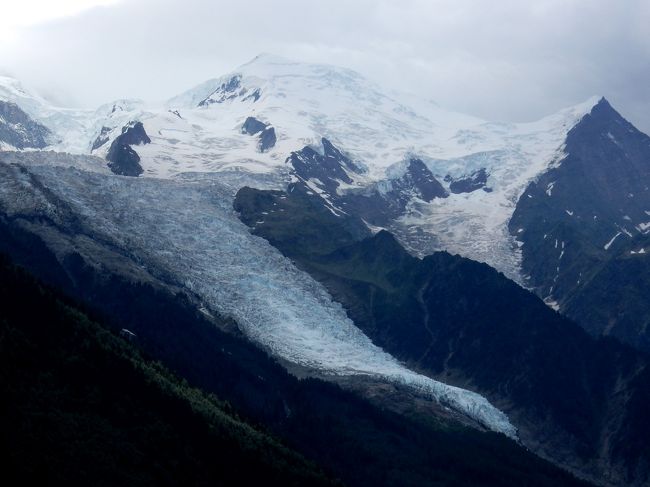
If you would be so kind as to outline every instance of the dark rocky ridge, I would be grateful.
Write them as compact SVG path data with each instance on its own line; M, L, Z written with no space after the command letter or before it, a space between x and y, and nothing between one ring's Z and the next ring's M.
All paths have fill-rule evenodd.
M101 147L109 141L109 137L108 135L112 129L110 127L102 126L100 132L97 136L91 148L91 152Z
M50 129L35 121L28 115L15 103L0 101L0 141L8 144L18 149L32 148L41 149L48 145L48 138L51 134Z
M242 126L242 133L253 135L257 134L263 131L268 125L258 120L254 117L247 117L247 118Z
M342 198L349 212L359 216L372 225L381 226L389 226L393 220L403 215L409 205L415 198L428 202L436 198L447 198L448 194L442 185L420 159L413 157L407 163L406 169L402 175L394 179L383 181L363 190L351 190L344 194Z
M344 155L326 138L322 138L321 141L323 149L322 155L312 148L308 146L299 151L293 152L286 161L292 166L292 174L299 180L305 182L312 180L318 181L322 187L331 197L335 197L341 182L351 185L353 181L347 172L360 173L360 168L355 165L348 157Z
M254 90L249 94L247 95L242 99L242 101L246 101L251 100L254 102L258 101L261 96L261 91L259 88Z
M136 151L130 145L149 144L151 141L145 131L142 123L138 121L127 125L123 127L121 135L114 139L108 152L106 157L109 167L113 173L120 175L136 177L142 174L143 170L139 163L140 158Z
M208 106L215 103L222 103L227 100L234 98L241 93L241 75L236 75L224 82L218 87L207 97L198 104L199 107L204 106Z
M347 188L343 191L339 191L341 184L350 185L354 183L353 176L363 174L364 168L356 164L338 148L327 139L322 139L323 154L308 146L291 154L286 162L292 166L291 174L307 189L311 185L315 185L334 211L356 216L374 225L386 225L404 213L408 204L415 198L429 202L436 198L444 198L449 195L433 174L421 160L415 157L410 158L406 163L403 173L398 177L375 184L367 188Z
M274 147L277 139L274 127L268 127L261 133L260 137L259 148L260 152L265 152L270 149Z
M334 214L323 202L319 196L315 195L301 181L290 185L287 191L262 191L245 187L238 192L233 207L239 214L242 221L253 229L253 233L264 237L273 245L280 248L288 239L295 247L303 249L310 254L319 254L331 252L351 242L371 236L371 232L360 218L350 216L343 218ZM329 228L329 232L321 232L322 228ZM262 217L261 211L267 212ZM286 217L292 215L291 219Z
M453 180L450 179L450 183L449 187L451 192L456 194L463 193L469 193L481 189L490 193L490 188L486 187L487 179L488 175L485 168L482 168L469 175L469 176Z
M413 157L408 161L408 165L404 175L394 180L390 181L391 188L388 194L391 199L400 200L400 205L404 206L411 197L416 197L424 201L429 202L436 198L447 198L448 194L441 184L423 162L417 158Z
M198 104L199 107L207 107L213 104L220 104L232 99L240 98L242 102L251 100L255 102L260 99L261 93L259 88L254 89L252 91L242 85L242 76L238 74L225 81L220 85Z
M130 145L134 145L147 144L151 142L150 138L149 138L144 129L142 122L136 121L138 122L133 122L123 127L121 136L120 137L120 142L124 144Z
M610 335L650 352L650 302L646 299L650 292L650 276L638 272L648 267L650 254L631 254L647 246L650 215L650 137L640 132L616 112L603 98L568 134L565 147L566 157L528 186L518 203L509 225L510 232L522 242L523 270L530 284L539 296L558 303L561 311L576 320L591 333Z
M274 128L268 124L264 123L253 117L247 117L247 118L242 126L242 133L250 135L255 135L259 134L259 142L258 147L261 152L265 152L271 148L274 147L277 140Z

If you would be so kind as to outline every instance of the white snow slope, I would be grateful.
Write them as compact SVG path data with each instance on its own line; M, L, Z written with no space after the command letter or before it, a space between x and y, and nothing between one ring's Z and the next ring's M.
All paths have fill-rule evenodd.
M33 215L44 216L63 226L62 214L71 211L79 220L75 223L90 233L95 240L114 245L150 269L157 269L182 279L180 284L203 300L205 307L234 318L247 335L283 359L329 374L353 376L369 375L414 388L422 394L470 417L489 428L515 438L516 430L505 415L478 394L443 384L409 370L371 342L349 319L340 305L332 301L323 287L293 265L265 240L251 235L232 210L233 188L225 186L213 178L197 176L174 181L150 178L129 178L93 172L97 159L89 158L85 162L75 158L70 165L61 159L43 154L0 154L0 207L9 215ZM59 204L65 205L65 211L60 211Z
M508 234L507 223L518 200L528 183L561 157L566 134L598 101L598 97L533 123L495 123L447 111L428 101L417 102L416 97L386 94L382 89L353 71L332 66L298 63L266 54L259 56L232 73L204 83L164 103L149 106L138 100L120 100L91 111L58 109L36 96L27 94L14 79L0 77L0 98L15 101L28 113L54 131L60 140L51 149L86 154L103 126L110 128L109 138L116 137L130 120L141 120L153 143L137 147L146 176L167 178L188 172L228 172L234 175L266 176L277 187L282 187L288 179L285 161L291 152L309 145L319 148L321 137L326 137L368 171L355 179L355 186L362 186L394 176L406 157L413 155L422 158L441 182L446 175L456 179L484 167L489 174L487 185L494 191L457 194L427 204L417 201L399 224L405 229L397 232L403 240L413 228L423 229L431 238L408 240L406 245L419 256L443 249L485 262L519 282L520 257L514 240ZM241 133L241 126L249 115L275 127L278 140L274 148L264 154L258 151L256 137ZM238 81L236 89L225 93L218 88L235 77ZM104 157L110 145L110 140L93 154ZM203 100L214 102L199 106Z

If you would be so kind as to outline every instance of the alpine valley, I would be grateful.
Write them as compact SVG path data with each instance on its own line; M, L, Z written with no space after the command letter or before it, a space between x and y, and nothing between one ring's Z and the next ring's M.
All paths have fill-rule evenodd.
M264 54L226 75L207 81L161 104L119 99L91 111L57 107L11 78L0 77L0 216L2 441L12 451L10 471L24 476L37 455L33 479L56 477L71 485L108 484L186 485L189 471L195 484L403 486L445 485L650 486L650 160L650 138L631 125L602 97L595 97L529 124L492 122L445 110L432 101L386 91L353 71L332 66L300 63ZM153 442L160 442L160 461L152 462ZM48 447L59 441L73 445L69 451ZM86 469L75 468L75 457L83 454ZM208 449L221 463L209 467Z

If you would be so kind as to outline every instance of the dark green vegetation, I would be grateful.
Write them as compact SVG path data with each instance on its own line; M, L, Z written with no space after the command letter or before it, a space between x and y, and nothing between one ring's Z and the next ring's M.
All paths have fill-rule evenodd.
M3 453L1 462L3 479L29 485L332 485L323 474L297 454L238 419L226 405L178 380L159 364L143 359L134 348L89 319L86 315L60 299L2 258L0 262L0 442Z
M563 313L575 320L593 335L610 335L643 351L650 352L650 238L646 233L650 228L650 137L640 132L624 119L603 99L568 134L563 160L529 185L519 202L510 222L510 230L523 244L523 270L529 277L529 283L540 297L556 301Z
M146 355L159 360L194 387L199 387L227 401L241 417L280 438L285 444L321 466L332 477L354 486L495 485L561 486L583 485L564 472L531 454L501 435L481 432L416 416L408 417L393 413L335 385L314 379L300 381L246 340L223 330L234 325L218 317L211 321L198 312L190 297L171 293L168 289L149 283L136 282L105 270L101 272L86 263L80 255L71 253L60 262L40 239L15 220L3 220L0 226L0 247L22 265L84 304L86 312L109 329L127 328L138 334L134 344ZM58 331L56 316L46 321L48 342L34 341L31 355L45 354L62 334ZM151 412L151 403L142 398L147 407L141 412L137 404L128 404L128 417ZM24 374L22 354L7 361L16 374ZM111 377L124 381L136 381L111 363ZM70 342L69 357L80 355L86 342ZM47 441L59 447L67 445L61 436L52 435ZM24 441L44 442L38 431ZM76 405L78 414L87 414L81 399ZM92 362L93 353L83 369L99 367ZM63 388L57 397L66 400L69 389ZM78 378L74 383L84 388L88 382ZM119 400L102 403L121 406ZM167 432L177 435L171 424ZM116 339L104 333L109 343ZM116 428L115 434L125 434L124 430Z
M330 216L318 208L316 195L308 206L300 201L306 194L295 190L287 194L262 192L245 187L238 194L234 205L244 223L256 222L252 232L267 239L328 288L336 300L342 303L355 323L380 346L418 370L438 379L480 392L508 413L526 445L557 463L592 478L619 484L645 485L648 481L650 424L644 411L650 406L650 374L646 357L611 339L593 339L577 325L550 309L540 300L485 264L440 252L420 260L409 255L390 234L384 231L359 242L352 237L361 233L345 229L356 224L354 219ZM346 246L340 243L345 234L351 237ZM303 242L320 242L316 245L301 246ZM310 225L297 224L309 220Z

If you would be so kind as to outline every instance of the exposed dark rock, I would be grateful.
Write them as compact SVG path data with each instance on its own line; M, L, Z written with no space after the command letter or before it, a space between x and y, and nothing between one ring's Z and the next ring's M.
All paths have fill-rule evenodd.
M15 103L0 101L0 142L4 142L18 149L33 148L40 149L46 147L48 143L47 139L51 134L50 130L41 124L35 121L28 115Z
M649 254L632 254L648 244L640 241L648 230L650 203L650 137L640 132L618 114L604 98L568 134L565 146L566 158L530 184L519 201L509 225L510 232L522 242L523 270L538 295L558 303L562 312L575 319L591 333L611 335L646 351L650 350L650 276L638 272L648 266ZM603 279L606 274L610 280L607 284Z
M242 126L242 133L250 135L255 135L263 131L268 125L260 121L254 117L247 117L247 118Z
M91 152L103 146L109 139L108 135L111 130L110 127L103 126L100 131L94 142L91 148Z
M243 98L242 101L247 101L252 99L254 103L255 102L258 101L261 96L261 92L260 89L255 89L253 92Z
M223 92L233 92L238 88L241 86L241 75L236 75L226 82L223 83L220 88Z
M264 236L272 243L292 240L296 246L310 253L325 253L330 252L350 242L370 236L370 232L361 219L341 213L337 216L328 207L320 196L313 193L301 181L290 185L286 193L282 191L265 191L244 187L237 193L233 207L239 214L242 221L252 228L253 233ZM324 227L332 230L328 232L323 232Z
M277 141L274 127L268 127L260 134L260 139L259 148L261 152L264 152L275 146L276 141Z
M461 193L469 193L482 188L489 193L492 189L484 187L486 186L488 174L486 172L485 168L481 168L468 176L454 180L452 179L449 187L451 192L456 194Z
M264 152L275 146L277 140L274 128L271 126L253 117L247 117L247 118L242 126L242 133L253 135L259 135L259 148L260 152Z
M363 169L346 156L328 140L323 137L322 141L323 151L322 155L309 146L291 154L287 161L292 167L292 174L306 186L315 185L326 198L332 209L362 218L370 224L383 226L403 214L409 202L416 198L429 202L436 198L443 198L449 196L444 188L422 161L417 158L411 158L408 162L403 174L397 178L379 183L368 188L352 189L339 193L338 189L342 183L352 184L353 180L350 175L363 174Z
M435 198L447 198L448 194L440 183L433 174L421 160L417 158L410 158L407 169L403 176L391 182L392 189L389 193L392 198L403 200L414 196L427 202L431 201Z
M146 132L142 123L138 121L134 123L133 122L123 127L122 132L120 139L123 144L131 145L135 145L146 144L150 143L151 141Z
M650 314L647 296L650 295L650 235L643 235L630 239L621 234L615 242L617 246L612 245L609 258L595 263L586 277L583 285L578 287L564 306L563 313L579 321L586 330L595 335L611 335L646 352L650 352Z
M359 174L363 172L362 168L352 162L350 158L346 156L326 138L322 138L321 140L324 153L324 157L329 160L338 161L344 167L355 173Z
M445 198L449 196L444 188L422 161L416 158L408 160L408 165L403 175L393 180L384 181L373 187L346 193L343 198L347 204L346 208L351 212L360 216L369 223L380 226L389 225L391 221L403 215L409 203L415 198L428 202L436 198Z
M111 146L107 155L108 165L112 172L119 175L136 177L143 173L143 169L139 163L140 162L140 158L136 151L129 146L124 144L117 143L114 141Z
M214 104L219 104L232 99L246 95L248 90L244 87L242 87L241 82L242 77L238 74L233 76L218 87L197 105L200 107L205 107ZM255 96L255 92L248 96ZM259 97L259 92L257 96Z
M293 152L290 156L287 161L293 168L292 173L298 179L305 182L309 180L318 180L323 189L327 191L333 197L341 182L351 184L352 180L346 171L359 172L358 168L349 158L345 156L326 139L322 137L322 143L324 151L323 155L319 154L316 150L308 146L299 151Z
M136 177L142 174L143 170L139 163L140 158L136 151L132 149L131 145L137 145L150 143L151 141L145 131L142 122L137 122L126 125L122 130L122 134L113 141L106 157L110 169L116 174Z

